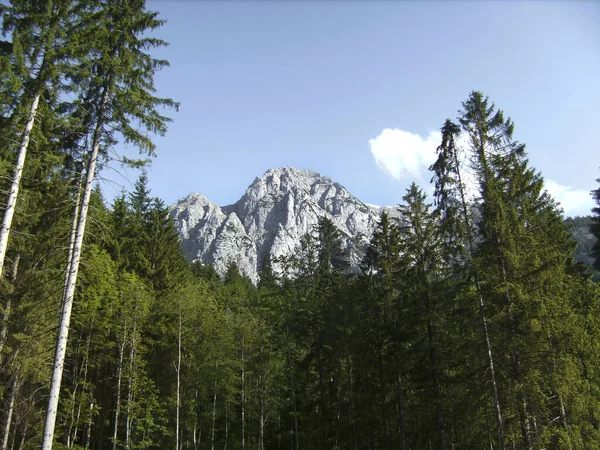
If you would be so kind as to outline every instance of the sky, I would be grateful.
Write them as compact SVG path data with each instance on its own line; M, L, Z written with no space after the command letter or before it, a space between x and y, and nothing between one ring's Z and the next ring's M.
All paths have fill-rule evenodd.
M157 95L180 101L179 112L169 112L173 120L166 135L155 139L159 150L148 171L151 192L170 205L192 192L200 192L219 205L231 204L241 197L250 183L270 168L289 166L314 170L339 182L363 202L381 205L398 205L412 180L425 187L432 176L428 169L439 141L439 130L446 118L454 118L471 91L481 91L515 121L515 138L526 145L530 163L544 176L548 190L562 204L566 215L588 215L593 203L588 191L597 188L600 171L600 1L442 1L293 0L271 1L147 0L148 9L159 11L167 23L153 34L171 44L152 53L156 57L168 60L171 66L156 74ZM130 190L139 172L116 167L103 171L105 194L109 202L120 189ZM137 150L118 145L117 151L133 156Z

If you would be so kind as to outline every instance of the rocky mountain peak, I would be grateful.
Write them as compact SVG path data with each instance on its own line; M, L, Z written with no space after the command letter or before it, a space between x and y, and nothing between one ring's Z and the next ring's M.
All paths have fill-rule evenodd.
M201 194L191 194L173 206L171 212L185 252L190 259L213 264L218 273L223 274L232 262L236 263L242 272L249 276L255 283L258 279L258 267L268 253L274 258L293 252L302 236L313 229L321 217L327 217L341 230L346 242L346 250L355 266L359 261L362 247L368 243L382 208L365 204L356 198L341 185L330 178L310 170L300 170L293 167L284 167L269 170L253 181L244 194L236 203L221 208Z

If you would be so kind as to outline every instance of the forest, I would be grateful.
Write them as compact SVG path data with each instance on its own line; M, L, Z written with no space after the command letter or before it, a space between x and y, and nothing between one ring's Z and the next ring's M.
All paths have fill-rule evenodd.
M305 236L294 253L277 261L284 270L275 272L269 259L262 262L257 287L232 264L223 278L211 266L186 260L166 204L151 194L144 167L157 151L151 136L165 134L177 101L157 96L153 76L169 62L152 57L152 50L167 44L151 34L163 24L157 13L146 9L145 0L13 0L0 4L4 36L0 46L0 192L3 219L0 236L0 450L46 449L443 449L600 449L600 286L585 267L573 259L575 244L558 204L546 193L542 176L529 163L524 145L513 138L514 123L481 92L471 92L456 117L441 125L442 141L430 170L435 194L429 199L414 182L398 206L398 218L382 214L358 270L351 270L338 231L327 218ZM107 204L97 182L100 171L122 165L143 169L133 189ZM592 193L598 205L588 223L592 234L600 238L600 187ZM140 149L139 161L120 157L114 149L120 141ZM600 240L588 256L600 271Z

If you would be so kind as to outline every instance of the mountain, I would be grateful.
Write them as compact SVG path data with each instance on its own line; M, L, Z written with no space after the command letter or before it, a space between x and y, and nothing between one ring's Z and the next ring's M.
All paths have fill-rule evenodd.
M237 202L227 206L218 206L203 195L194 193L178 201L170 210L182 242L182 246L189 259L213 264L217 272L222 275L231 263L236 263L241 271L256 283L258 279L258 269L268 253L273 258L293 253L303 235L313 230L321 217L327 217L342 231L346 246L346 252L353 266L357 267L377 221L383 208L394 214L395 208L381 207L363 203L341 185L330 178L309 170L301 170L291 167L268 170L261 178L256 178ZM279 270L275 262L274 271Z

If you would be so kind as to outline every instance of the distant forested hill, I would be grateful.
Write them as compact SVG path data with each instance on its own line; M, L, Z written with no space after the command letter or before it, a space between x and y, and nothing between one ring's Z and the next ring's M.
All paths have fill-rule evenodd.
M572 218L567 218L565 221L569 229L577 243L577 246L574 255L575 260L583 263L592 270L593 259L591 255L592 248L596 241L596 239L590 231L590 227L593 221L592 216L578 217ZM596 279L600 278L600 273L594 270Z

